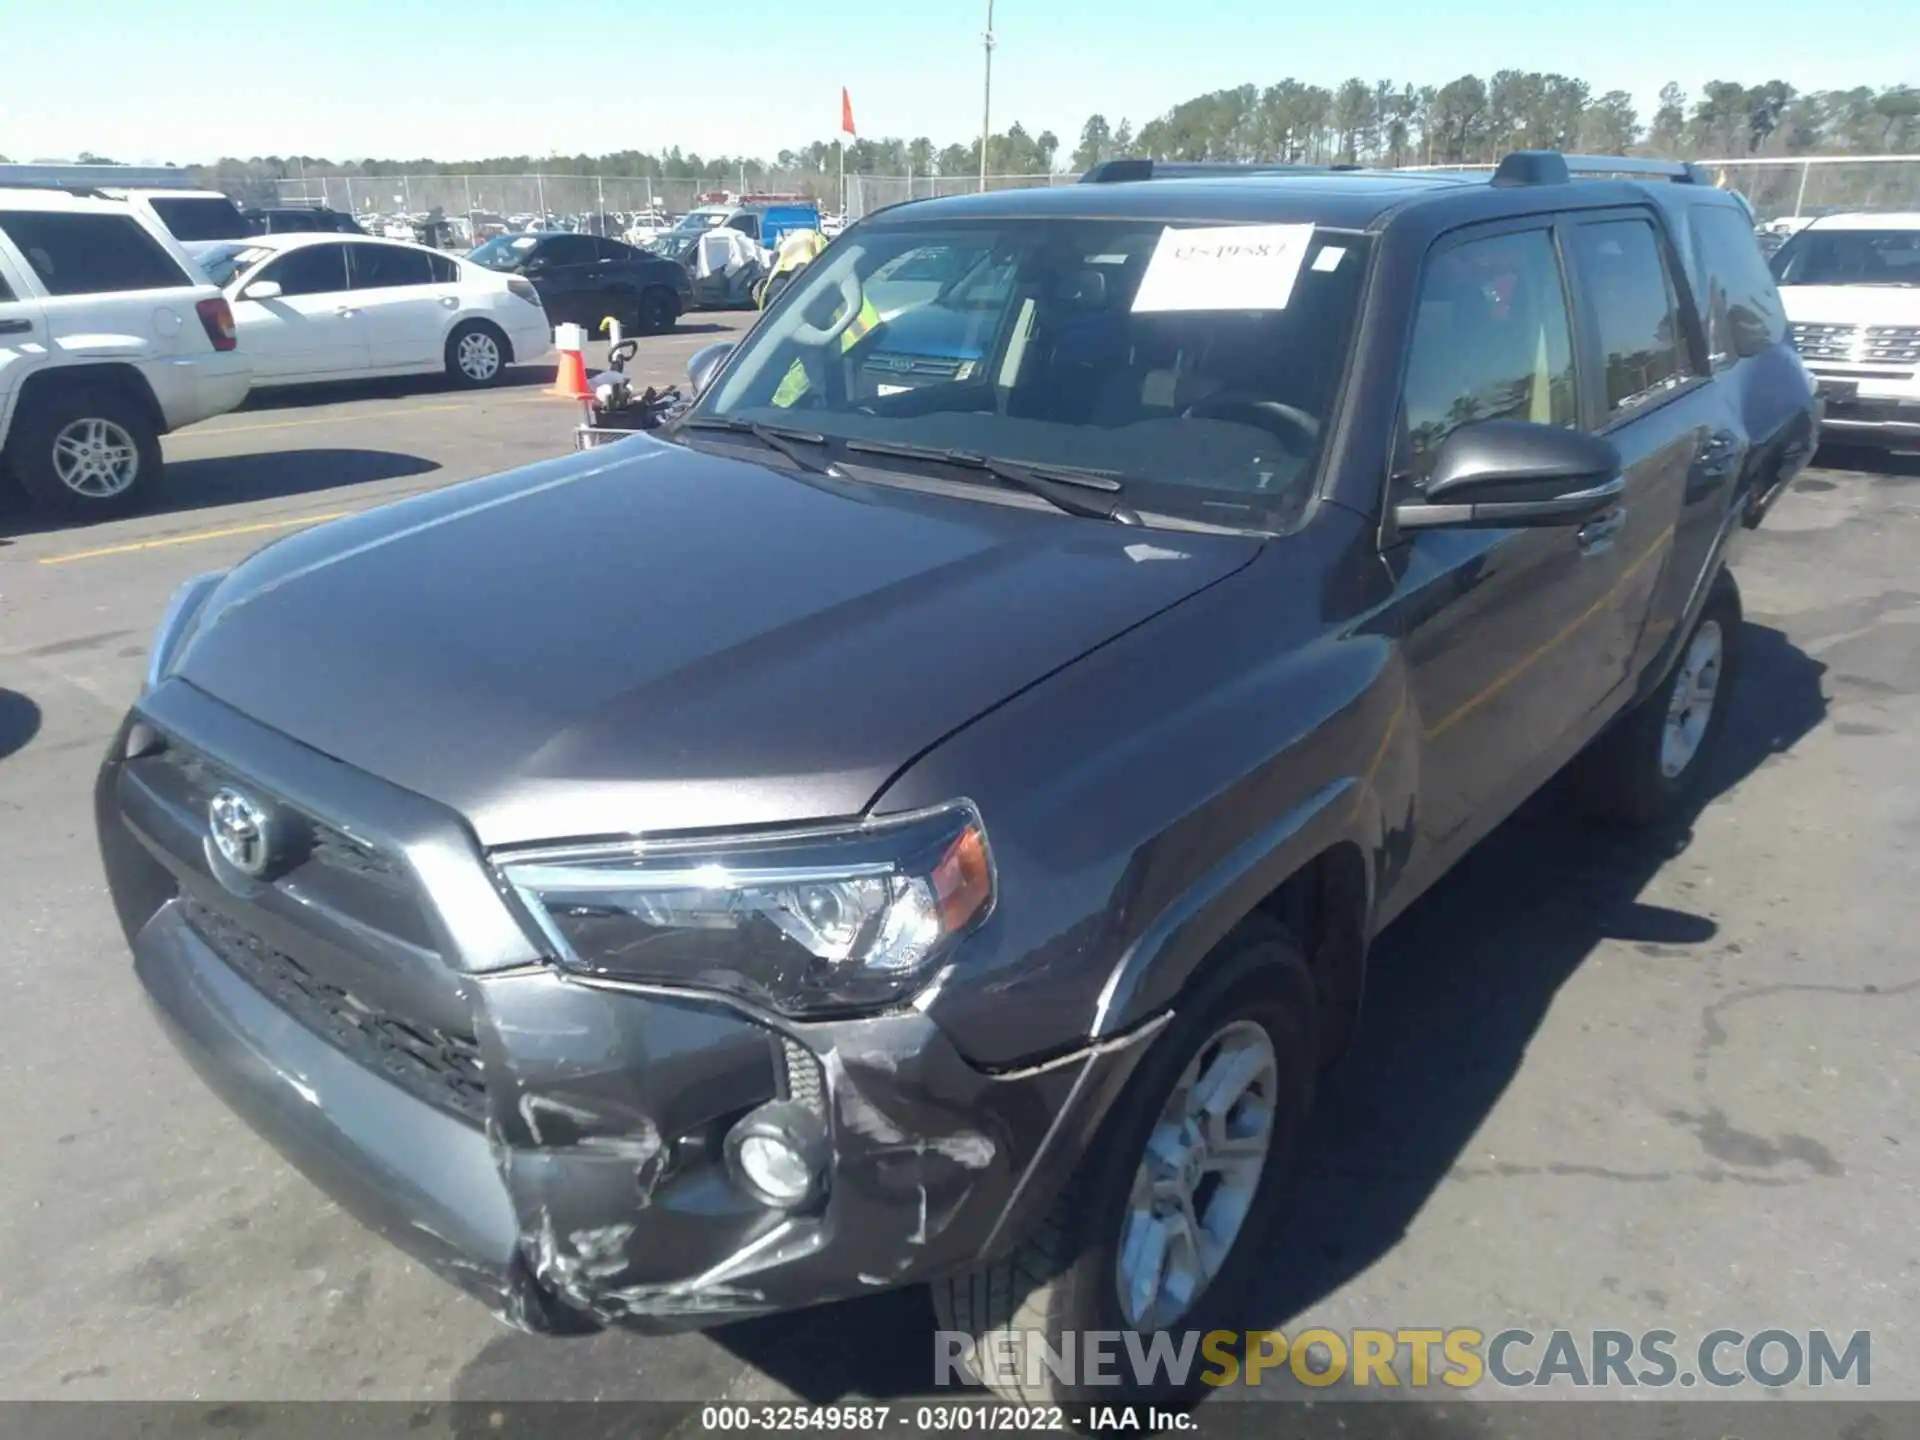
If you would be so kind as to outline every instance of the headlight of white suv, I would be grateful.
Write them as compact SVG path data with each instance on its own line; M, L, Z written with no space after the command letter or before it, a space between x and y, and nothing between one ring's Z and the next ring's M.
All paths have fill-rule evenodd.
M170 599L149 649L144 685L149 691L168 675L176 658L196 627L207 599L228 573L219 570L195 576L179 587Z
M972 803L960 800L927 811L846 827L716 840L639 842L551 848L495 856L501 875L524 902L566 968L612 978L726 992L795 1016L885 1007L913 995L964 936L986 920L994 904L995 876L984 827Z

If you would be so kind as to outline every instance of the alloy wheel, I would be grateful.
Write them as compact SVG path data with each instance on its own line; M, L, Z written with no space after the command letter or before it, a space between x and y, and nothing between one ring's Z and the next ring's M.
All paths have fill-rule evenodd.
M129 432L115 421L97 417L84 417L70 422L57 433L53 442L53 468L60 483L75 494L93 500L111 499L127 491L138 479L140 463L138 447Z
M1677 778L1694 761L1711 720L1722 670L1723 639L1718 621L1709 619L1700 626L1691 640L1677 675L1661 736L1660 761L1662 775L1669 780Z
M1121 1309L1128 1323L1141 1331L1167 1328L1188 1313L1224 1263L1254 1202L1272 1142L1279 1068L1268 1031L1250 1020L1226 1024L1201 1047L1173 1089L1149 1138L1136 1173L1122 1227L1116 1277Z
M456 350L456 362L462 373L472 380L482 382L492 379L501 368L501 354L498 344L492 336L483 331L472 331L461 337Z

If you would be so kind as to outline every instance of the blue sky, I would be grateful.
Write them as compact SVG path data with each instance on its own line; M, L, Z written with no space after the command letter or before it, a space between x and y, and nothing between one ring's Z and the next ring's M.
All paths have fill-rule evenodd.
M861 132L965 140L979 130L984 0L819 0L786 25L771 0L579 0L553 5L524 0L311 0L295 6L218 6L203 0L135 0L99 7L3 0L7 55L0 87L0 152L14 159L73 156L83 148L124 160L194 162L224 153L467 157L679 146L697 153L771 153L836 131L840 85L849 86ZM1597 22L1575 23L1576 7L1531 0L1481 0L1465 5L1373 0L1278 4L1260 0L997 0L994 80L996 129L1015 119L1071 142L1090 111L1140 122L1200 91L1292 76L1329 86L1352 74L1439 83L1467 70L1554 69L1635 94L1646 113L1664 81L1783 78L1804 89L1915 82L1912 0L1853 0L1829 13L1798 0L1599 0Z

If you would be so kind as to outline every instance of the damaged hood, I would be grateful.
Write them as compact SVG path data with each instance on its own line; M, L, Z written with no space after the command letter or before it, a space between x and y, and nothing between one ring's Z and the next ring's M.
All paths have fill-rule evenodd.
M255 555L214 590L172 670L197 688L322 752L460 811L485 846L638 832L769 824L859 814L901 766L989 707L1249 561L1259 542L1241 537L1160 532L991 503L804 478L643 438L438 491L294 535Z

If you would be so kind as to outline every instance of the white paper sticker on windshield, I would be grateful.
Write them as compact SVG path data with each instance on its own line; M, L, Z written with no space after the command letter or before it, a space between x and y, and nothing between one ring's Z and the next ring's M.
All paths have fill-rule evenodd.
M1343 247L1324 246L1316 256L1311 268L1317 272L1332 272L1338 265L1346 252Z
M1313 233L1312 224L1235 226L1164 230L1133 300L1133 312L1280 310L1287 306Z

